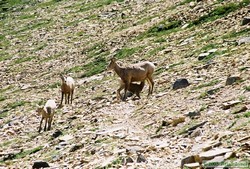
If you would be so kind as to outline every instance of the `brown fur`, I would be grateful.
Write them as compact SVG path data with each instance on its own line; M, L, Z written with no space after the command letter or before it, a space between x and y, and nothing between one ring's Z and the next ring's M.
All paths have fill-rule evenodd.
M112 58L107 68L109 70L114 70L118 75L121 79L123 81L124 85L120 85L119 89L117 91L117 98L121 98L120 90L125 89L125 91L123 99L124 101L126 98L126 94L130 84L133 82L142 82L146 80L149 84L149 89L148 96L153 93L154 82L152 76L153 73L155 68L154 64L148 61L135 64L128 66L120 66L120 65L116 63L116 59Z
M139 84L134 83L130 83L129 88L128 86L128 91L129 91L134 94L136 94L136 95L140 100L141 96L140 98L140 93L142 90L145 84L144 80L143 82L142 82ZM124 82L122 85L125 86Z
M61 101L60 105L62 105L63 99L65 95L65 104L69 104L70 102L70 97L71 99L71 105L72 103L73 97L75 85L74 86L74 81L67 82L67 77L64 77L62 74L61 77L62 82L61 87L61 93L62 93L61 97ZM71 80L74 80L71 78L70 76Z

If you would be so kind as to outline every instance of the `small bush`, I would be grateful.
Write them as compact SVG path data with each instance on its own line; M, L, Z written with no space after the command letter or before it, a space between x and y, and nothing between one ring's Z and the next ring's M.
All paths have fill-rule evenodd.
M250 111L245 113L244 114L243 116L247 118L249 118L250 116Z

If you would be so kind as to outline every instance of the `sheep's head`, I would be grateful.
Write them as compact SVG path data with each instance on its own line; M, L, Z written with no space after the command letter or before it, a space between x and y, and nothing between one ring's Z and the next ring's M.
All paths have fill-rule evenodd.
M62 81L62 83L66 83L66 77L61 74L60 77Z
M108 64L107 69L108 71L114 69L116 63L116 59L114 58L113 57L110 61L109 66Z
M37 108L36 113L37 111L38 115L41 115L43 111L43 108Z

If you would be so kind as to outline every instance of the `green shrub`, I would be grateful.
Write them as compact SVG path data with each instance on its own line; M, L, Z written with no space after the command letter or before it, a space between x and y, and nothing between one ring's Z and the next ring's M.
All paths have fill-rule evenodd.
M245 89L246 91L250 91L250 86L246 86Z
M245 113L244 114L243 116L247 118L249 118L250 116L250 111Z

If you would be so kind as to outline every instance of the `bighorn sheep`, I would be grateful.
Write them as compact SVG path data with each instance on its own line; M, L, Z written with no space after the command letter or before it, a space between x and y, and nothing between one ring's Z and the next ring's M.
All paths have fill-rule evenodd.
M112 58L107 68L107 70L114 70L118 75L121 79L125 85L124 84L125 91L123 99L124 101L126 98L126 94L130 84L137 81L140 82L147 80L149 85L149 89L148 96L153 93L154 82L152 78L152 75L154 71L155 67L153 63L148 61L143 62L131 65L132 66L121 66L116 63L116 59L114 58ZM120 97L120 91L123 89L122 84L118 90L117 89L117 93Z
M67 104L69 104L70 101L69 100L71 96L71 105L72 103L74 90L75 86L75 82L73 78L71 77L66 77L62 75L61 76L62 83L61 86L61 93L62 93L61 97L61 101L60 105L62 105L64 94L65 96L65 104L69 103Z
M145 84L145 81L144 81L139 84L134 83L130 83L129 87L128 88L128 92L129 90L132 94L136 94L136 95L140 100L140 93L142 90ZM125 84L121 81L120 82L120 88L117 90L120 92L116 92L118 93L116 94L120 93L121 90L125 88ZM117 94L117 99L118 98L121 98L121 95L118 96Z
M48 122L48 130L50 130L51 126L51 125L55 111L56 107L56 104L54 100L48 100L43 108L39 108L35 111L39 114L37 115L41 115L42 117L41 122L40 120L39 132L41 131L41 127L43 119L45 119L45 124L44 131L46 131L47 124Z

